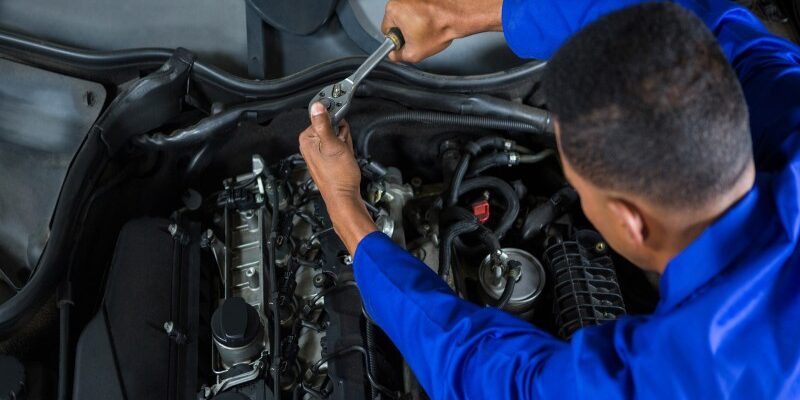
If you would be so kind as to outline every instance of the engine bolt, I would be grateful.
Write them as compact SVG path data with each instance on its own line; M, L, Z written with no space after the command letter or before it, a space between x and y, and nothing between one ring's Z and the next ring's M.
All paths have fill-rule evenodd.
M595 250L598 252L604 252L606 249L606 244L603 242L598 242L595 247Z

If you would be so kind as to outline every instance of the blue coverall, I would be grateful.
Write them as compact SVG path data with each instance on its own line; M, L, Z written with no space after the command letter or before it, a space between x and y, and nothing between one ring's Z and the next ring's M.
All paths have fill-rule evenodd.
M745 9L726 0L678 0L680 4L696 13L712 30L737 73L748 102L757 169L754 188L669 263L661 279L661 299L653 315L624 317L597 327L587 327L576 332L570 342L562 341L504 312L478 306L458 298L429 268L380 233L371 233L359 243L354 260L355 276L369 314L394 342L431 398L507 399L518 398L687 398L800 399L800 88L800 48L768 33L758 20ZM572 34L603 14L643 1L629 0L504 0L502 17L507 42L520 57L547 58Z

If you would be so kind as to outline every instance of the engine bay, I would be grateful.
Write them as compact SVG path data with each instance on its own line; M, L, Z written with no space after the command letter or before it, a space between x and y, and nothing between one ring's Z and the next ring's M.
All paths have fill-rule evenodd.
M194 59L184 48L155 56L133 54L116 64L118 53L85 77L110 88L109 99L69 169L36 274L0 307L8 329L18 329L14 343L19 353L47 364L58 354L59 376L72 376L66 384L75 398L305 399L427 399L399 351L365 312L353 271L353 259L333 230L326 208L298 150L297 134L309 125L307 105L319 88L349 74L361 59L343 59L277 80L257 81L230 76ZM538 88L542 63L533 62L499 73L461 77L436 75L385 62L359 88L348 118L362 175L362 198L379 231L429 266L459 297L479 305L501 309L566 340L579 328L599 324L625 315L652 312L659 292L642 272L614 253L581 212L578 196L563 177L546 104ZM60 286L49 302L70 324L58 334L58 352L36 350L18 323L27 301L42 300L56 281ZM75 70L46 46L31 63L65 74ZM73 63L87 62L76 49Z

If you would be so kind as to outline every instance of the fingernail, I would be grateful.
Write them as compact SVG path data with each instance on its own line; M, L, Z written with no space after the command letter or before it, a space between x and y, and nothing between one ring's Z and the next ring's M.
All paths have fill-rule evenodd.
M310 111L312 116L317 116L322 114L325 112L325 108L320 102L316 102L311 106L311 110Z

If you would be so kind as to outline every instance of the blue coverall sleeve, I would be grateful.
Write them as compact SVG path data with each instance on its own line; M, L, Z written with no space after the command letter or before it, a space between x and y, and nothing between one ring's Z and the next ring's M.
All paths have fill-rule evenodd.
M676 0L675 2L692 11L701 18L716 36L724 52L737 74L742 85L749 108L756 161L758 165L765 165L780 151L787 136L797 130L800 111L800 65L800 50L796 44L770 34L754 15L743 7L727 0ZM508 44L517 55L527 58L547 59L574 33L603 15L631 5L645 3L641 0L583 0L561 1L537 0L504 0L502 15L504 32Z
M457 297L431 269L394 243L384 234L375 231L359 243L354 260L356 280L359 284L366 311L392 340L406 359L419 381L433 399L485 399L573 398L581 394L604 393L608 398L625 397L631 385L627 383L627 366L620 359L619 352L625 352L631 339L626 337L643 318L627 318L625 323L583 329L568 343L554 337L519 319L497 309L480 307ZM609 336L617 337L614 341L618 348L611 344Z

